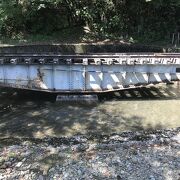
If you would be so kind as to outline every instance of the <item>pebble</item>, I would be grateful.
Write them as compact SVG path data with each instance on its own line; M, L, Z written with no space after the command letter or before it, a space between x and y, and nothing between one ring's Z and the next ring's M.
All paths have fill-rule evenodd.
M44 177L41 175L39 175L38 180L44 180Z
M149 178L151 180L156 180L152 174Z
M172 138L172 140L173 140L180 144L180 133L177 134L177 135Z
M22 166L23 162L18 162L15 167L18 168L20 168Z
M57 146L58 142L56 138L56 145L45 143L36 144L32 146L32 143L23 143L20 145L6 146L6 155L1 163L0 170L0 180L9 179L21 179L25 180L34 179L40 180L49 179L99 179L106 177L105 179L115 179L119 180L127 179L131 179L135 180L144 177L144 179L154 180L163 179L165 172L171 171L171 173L167 176L172 179L178 179L180 166L178 159L179 155L179 136L180 128L171 133L164 131L164 134L158 133L149 135L149 139L141 141L137 141L133 139L133 133L126 134L126 136L114 135L112 137L106 138L96 143L88 142L87 138L77 136L73 139L80 142L75 145L61 145ZM9 158L7 154L11 154L12 150L19 153L20 158ZM46 177L41 174L45 171L47 172ZM0 149L0 154L3 154L3 149ZM139 138L141 135L139 132L138 134ZM63 156L63 164L61 159ZM49 138L49 142L52 142ZM126 138L126 141L122 140Z
M10 167L11 166L11 162L8 161L3 164L7 167Z

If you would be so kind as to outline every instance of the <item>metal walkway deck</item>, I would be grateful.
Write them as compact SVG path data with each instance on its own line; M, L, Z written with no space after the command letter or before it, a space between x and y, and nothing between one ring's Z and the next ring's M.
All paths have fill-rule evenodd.
M0 86L33 90L61 93L90 93L95 92L95 93L119 90L124 89L158 83L176 81L180 80L180 53L128 53L120 54L80 54L72 55L50 54L0 54Z

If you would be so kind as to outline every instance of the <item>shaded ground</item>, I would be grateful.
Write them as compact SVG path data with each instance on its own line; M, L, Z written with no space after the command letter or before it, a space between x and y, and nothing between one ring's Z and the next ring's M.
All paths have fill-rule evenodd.
M120 133L124 131L134 131L152 129L156 129L180 127L180 120L179 122L180 113L179 109L180 105L180 93L178 85L168 85L166 86L160 86L143 88L116 92L114 93L101 95L99 96L100 102L96 104L62 103L55 102L55 97L52 95L35 93L8 91L5 89L1 89L0 102L0 139L17 137L22 138L33 138L54 137L70 136L80 134L105 134Z

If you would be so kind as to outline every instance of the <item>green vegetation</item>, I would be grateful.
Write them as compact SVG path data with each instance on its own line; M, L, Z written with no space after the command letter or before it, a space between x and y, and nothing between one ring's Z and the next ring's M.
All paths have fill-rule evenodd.
M0 38L2 42L36 42L46 41L61 42L74 42L99 41L107 39L112 40L126 40L132 42L150 42L155 41L159 42L166 41L170 42L172 34L175 33L180 32L180 0L138 0L134 1L130 0L1 0L0 5Z

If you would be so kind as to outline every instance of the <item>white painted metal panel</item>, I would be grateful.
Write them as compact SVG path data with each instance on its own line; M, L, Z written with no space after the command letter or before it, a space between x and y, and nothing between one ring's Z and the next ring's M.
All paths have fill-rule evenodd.
M128 66L125 66L124 71L128 73L131 73L135 71L135 66L130 65L126 65Z
M71 73L71 82L72 82L71 86L73 87L70 87L76 91L80 90L84 90L85 86L85 73L84 69L85 70L84 68L87 66L77 65L75 66L73 66L71 70L72 70Z
M169 82L171 81L171 77L170 73L159 73L160 78L164 83L164 81Z
M148 83L148 74L146 73L141 72L143 73L137 72L133 74L136 76L137 83L138 85L142 84L143 85Z
M171 74L171 80L180 80L180 73L175 73L177 74Z
M13 65L15 66L5 66L5 72L7 80L7 83L10 84L23 85L27 85L28 81L26 80L28 79L27 76L27 68L28 70L27 66L23 65L24 66L17 66Z
M173 73L174 71L174 74L176 70L174 66L172 65L166 66L168 65L151 65L148 67L148 71L146 72L151 73Z
M88 90L97 91L101 91L102 89L102 78L103 80L102 66L97 66L93 65L95 66L87 66L86 81L86 89Z
M151 73L149 76L149 83L158 83L162 82L162 81L161 77L159 73Z
M180 73L176 73L176 69L180 67L180 65L122 65L90 65L86 66L82 65L47 65L43 64L39 65L5 65L0 66L0 82L6 85L15 87L20 88L25 88L41 90L71 91L75 91L80 92L87 90L88 91L98 91L119 89L126 88L131 85L142 85L150 83L157 83L174 80L180 80Z
M121 73L126 71L126 66L122 65L110 65L112 66L108 65L103 65L102 68L103 73L104 72L108 72Z
M28 75L30 80L33 80L37 78L38 74L38 69L41 67L36 65L32 65L27 67L29 68L28 71Z
M4 75L4 69L3 71L4 66L0 66L0 81L1 83L4 82L5 78Z
M43 72L43 69L47 69L48 67L48 66L32 65L33 66L28 65L27 68L27 76L28 84L28 88L38 89L42 89L47 90L48 88L48 84L44 82L43 81L43 77L46 76L46 72Z
M129 85L133 85L138 84L139 81L138 80L135 73L131 72L127 72L124 79L124 84L122 84L126 86Z
M110 73L105 72L103 75L103 80L102 85L103 89L107 90L111 90L119 88L122 88L123 80L123 73L118 73L108 72Z
M52 89L50 90L54 89L54 79L53 70L53 66L45 66L41 68L40 67L39 71L42 75L42 81L44 85L41 87L44 89Z
M126 66L114 65L110 65L112 66L106 65L105 64L102 68L103 75L102 80L103 78L102 86L103 90L111 90L119 88L122 88L123 80L123 74L125 67Z
M126 72L128 73L124 73L123 78L123 86L134 85L141 85L141 84L143 85L148 83L148 77L147 73L131 72Z
M64 65L60 66L55 66L54 75L54 88L57 90L70 90L70 66L67 66Z
M141 73L145 73L149 72L149 66L151 65L136 65L132 67L131 66L131 71L126 70L128 71L126 72L132 72Z

